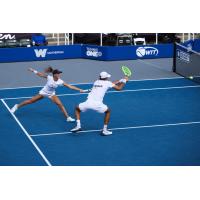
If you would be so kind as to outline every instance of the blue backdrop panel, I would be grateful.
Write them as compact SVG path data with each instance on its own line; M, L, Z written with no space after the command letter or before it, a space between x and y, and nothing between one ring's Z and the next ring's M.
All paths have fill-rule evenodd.
M193 48L195 51L200 52L200 39L195 39L194 41Z
M193 40L189 40L181 44L183 45L194 50L198 52L200 52L200 39L197 39Z
M110 60L120 60L145 59L164 58L168 58L173 57L173 45L171 44L164 44L160 45L155 45L137 46L127 46L113 47L109 47L107 50L107 59Z
M62 45L60 46L44 46L40 47L20 48L0 48L0 62L7 62L26 61L39 61L44 60L61 59L80 58L82 57L81 45Z
M79 45L45 46L41 47L19 48L0 48L0 62L7 62L28 61L39 61L44 60L65 59L82 58L98 60L112 61L117 60L127 60L144 59L165 58L169 58L173 57L173 44L161 44L157 45L133 46L117 46L113 47L107 46L83 45Z
M82 48L82 54L83 58L99 60L113 61L116 60L127 60L144 59L165 58L169 58L173 57L173 44L163 44L161 45L156 45L136 46L116 46L110 47L106 46L104 47L88 45L83 45Z
M90 59L99 60L107 60L107 48L112 48L110 47L101 46L91 45L82 45L82 58Z

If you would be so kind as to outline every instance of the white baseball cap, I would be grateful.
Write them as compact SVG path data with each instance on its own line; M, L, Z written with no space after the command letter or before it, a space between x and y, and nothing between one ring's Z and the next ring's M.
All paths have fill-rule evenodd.
M104 79L105 78L110 78L111 76L111 75L104 71L100 73L100 77Z

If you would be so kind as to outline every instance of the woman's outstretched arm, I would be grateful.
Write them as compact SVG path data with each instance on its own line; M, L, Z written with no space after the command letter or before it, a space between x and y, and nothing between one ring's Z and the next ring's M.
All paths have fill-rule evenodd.
M38 76L43 78L47 78L47 75L45 73L39 72L38 71L33 69L34 68L29 68L29 72L30 71L34 73Z
M65 83L63 85L66 87L70 88L70 89L78 91L82 93L83 92L85 92L83 90L75 86Z

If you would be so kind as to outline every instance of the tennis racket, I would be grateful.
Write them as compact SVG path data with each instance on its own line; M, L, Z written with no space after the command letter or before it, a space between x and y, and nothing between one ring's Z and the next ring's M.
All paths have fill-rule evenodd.
M130 77L132 74L132 72L130 68L126 66L122 66L121 69L125 76Z

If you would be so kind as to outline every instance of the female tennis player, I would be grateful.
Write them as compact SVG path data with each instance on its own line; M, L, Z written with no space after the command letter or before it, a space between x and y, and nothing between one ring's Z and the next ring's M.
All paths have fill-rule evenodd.
M75 111L77 122L77 126L70 131L73 132L77 132L81 131L80 113L85 111L89 109L94 110L100 113L105 113L104 124L103 128L102 135L110 135L113 133L107 129L108 124L110 119L110 110L107 105L103 104L103 99L108 89L113 88L116 90L122 90L122 89L128 80L128 77L125 76L125 78L118 81L112 82L107 79L111 77L111 75L106 72L101 72L100 75L99 80L95 81L91 90L91 91L88 96L86 101L82 103L81 103L76 107Z
M77 87L70 85L66 83L62 80L60 79L60 75L62 72L56 69L54 71L52 67L47 67L49 68L45 69L45 73L39 72L31 68L28 70L36 74L38 76L47 79L47 82L45 86L41 89L37 95L28 100L26 100L19 104L16 104L11 110L12 114L13 113L18 109L26 105L34 103L44 98L45 97L47 97L52 100L52 102L56 104L60 109L63 113L68 123L69 122L73 122L76 120L71 117L70 117L65 108L60 100L56 95L55 91L58 86L64 86L74 90L76 90L80 92L83 92L83 90ZM47 73L52 73L52 77L51 75L47 75Z

